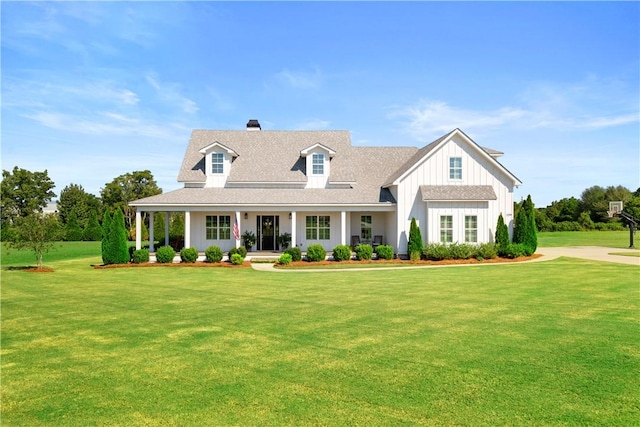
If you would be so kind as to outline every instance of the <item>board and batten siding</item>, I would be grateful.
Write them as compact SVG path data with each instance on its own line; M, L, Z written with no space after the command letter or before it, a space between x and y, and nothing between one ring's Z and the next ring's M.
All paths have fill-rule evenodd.
M464 215L478 215L478 243L493 241L494 227L501 212L511 232L513 224L513 195L514 183L487 154L480 153L480 148L467 142L460 135L455 135L441 146L428 154L413 166L392 191L396 196L398 213L397 228L397 245L399 253L406 253L411 217L415 217L425 242L436 242L440 241L439 228L439 213L447 209L457 209L462 220L454 223L454 241L464 242ZM453 201L447 202L429 203L422 201L420 185L491 185L498 199L478 203L474 201L464 202ZM450 157L460 157L462 161L462 179L449 179L449 161ZM455 236L461 236L457 240Z

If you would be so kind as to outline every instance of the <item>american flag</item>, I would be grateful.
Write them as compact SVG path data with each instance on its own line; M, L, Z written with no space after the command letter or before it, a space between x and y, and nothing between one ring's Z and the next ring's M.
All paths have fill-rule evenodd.
M238 215L236 213L235 220L233 227L233 233L235 240L240 240L241 237L240 234L238 219Z

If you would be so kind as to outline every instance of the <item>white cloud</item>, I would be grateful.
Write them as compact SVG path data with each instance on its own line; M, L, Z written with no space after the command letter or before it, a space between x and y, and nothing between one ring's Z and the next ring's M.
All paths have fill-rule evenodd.
M519 106L507 105L496 109L468 108L453 106L441 100L420 100L412 105L392 108L389 118L400 119L405 130L418 141L428 141L457 127L479 136L497 130L518 130L551 129L574 131L582 131L595 130L640 122L637 97L624 91L622 86L589 78L586 82L563 86L549 83L534 85L524 91L519 100Z
M145 78L149 85L154 88L159 99L160 99L165 103L180 108L183 112L191 114L196 113L199 109L197 103L185 96L181 93L182 89L180 85L175 83L160 82L154 73L150 73Z

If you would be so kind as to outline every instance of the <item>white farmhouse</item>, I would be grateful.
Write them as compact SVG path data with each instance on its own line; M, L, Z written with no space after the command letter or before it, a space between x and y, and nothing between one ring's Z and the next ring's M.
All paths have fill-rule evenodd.
M226 251L240 245L239 235L248 230L258 236L253 251L279 251L278 235L291 234L291 245L305 250L310 244L321 243L328 251L339 244L366 242L391 245L398 254L406 254L410 219L416 219L426 243L437 242L483 243L492 241L500 213L511 230L513 225L513 191L521 182L496 159L504 153L480 146L458 128L422 148L408 147L368 147L352 146L349 131L262 131L257 120L249 120L246 130L193 130L178 177L184 185L182 189L130 202L137 210L137 230L141 230L141 212L164 212L167 226L170 212L185 212L184 247L195 247L201 251L214 244ZM138 232L136 246L140 249L142 242ZM153 234L149 244L153 251Z

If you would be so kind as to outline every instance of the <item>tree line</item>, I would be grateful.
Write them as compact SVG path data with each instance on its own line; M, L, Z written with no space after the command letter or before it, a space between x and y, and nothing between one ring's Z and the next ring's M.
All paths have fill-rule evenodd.
M99 197L85 191L82 185L72 183L63 188L57 200L57 211L54 217L57 221L57 233L59 240L76 241L84 240L91 241L98 241L102 239L101 221L106 213L113 215L118 208L123 212L127 234L131 238L135 238L135 209L129 206L130 201L163 193L149 170L127 172L115 178L101 189ZM36 214L41 214L46 206L57 196L53 191L55 184L49 177L47 170L40 172L33 172L16 166L12 171L3 170L0 186L1 238L4 242L16 239L16 231L21 219ZM164 237L164 221L159 221L158 236ZM180 226L181 219L174 219L175 225L172 229ZM149 224L146 214L143 218L145 224Z
M608 216L609 202L622 201L625 211L632 215L636 220L640 219L640 187L633 192L623 186L612 186L604 187L596 185L585 189L581 194L580 198L572 197L554 201L546 207L536 209L536 224L539 231L570 231L593 230L620 230L627 226L622 218L614 217ZM516 204L516 212L520 205Z

